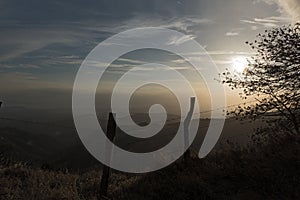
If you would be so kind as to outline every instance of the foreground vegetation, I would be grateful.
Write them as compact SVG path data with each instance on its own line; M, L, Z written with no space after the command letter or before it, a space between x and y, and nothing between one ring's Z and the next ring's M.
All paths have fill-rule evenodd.
M209 156L201 161L195 157L185 162L180 160L168 167L160 171L142 175L125 174L117 172L113 172L111 177L109 189L109 198L116 199L211 199L300 199L300 186L299 177L300 168L299 155L299 138L295 136L286 136L255 149L242 149L231 147ZM93 169L82 172L55 171L51 170L33 168L22 164L7 164L3 163L0 168L0 199L95 199L99 190L101 169Z

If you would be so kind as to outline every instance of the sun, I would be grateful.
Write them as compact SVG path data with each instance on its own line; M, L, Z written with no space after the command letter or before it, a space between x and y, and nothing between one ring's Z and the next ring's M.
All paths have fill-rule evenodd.
M232 68L234 72L239 73L243 73L247 67L248 66L248 62L246 57L236 57L232 59Z

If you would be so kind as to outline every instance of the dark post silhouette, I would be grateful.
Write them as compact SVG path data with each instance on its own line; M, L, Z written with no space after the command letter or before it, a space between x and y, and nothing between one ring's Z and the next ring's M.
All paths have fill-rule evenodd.
M1 107L3 102L1 100L0 103L0 109Z
M190 109L184 121L184 143L185 149L189 144L189 128L193 113L195 104L195 97L191 97L190 100ZM187 149L184 154L184 160L186 161L190 156L190 149Z
M108 182L109 184L110 169L109 167L104 165L103 167L101 180L99 198L97 199L105 199L106 196L107 198ZM116 116L112 113L109 113L109 117L107 125L107 129L106 134L109 140L113 142L115 135L116 127L116 123L114 117ZM106 154L108 157L107 159L111 160L110 159L112 149L106 149Z

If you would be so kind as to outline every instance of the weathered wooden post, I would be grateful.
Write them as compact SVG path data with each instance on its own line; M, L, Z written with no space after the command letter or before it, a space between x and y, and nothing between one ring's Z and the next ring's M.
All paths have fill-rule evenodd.
M188 147L189 143L189 128L193 113L195 104L195 97L191 97L190 100L190 109L184 121L184 142L185 148ZM190 149L187 149L184 154L184 161L186 161L190 156Z
M107 198L107 194L108 186L109 182L110 170L109 166L104 165L103 167L101 181L100 187L100 191L98 199L105 199L106 196ZM115 118L115 114L111 113L109 113L109 116L107 125L107 129L106 134L109 140L113 142L115 136L116 126ZM106 149L107 152L105 152L108 157L109 161L110 160L112 149Z

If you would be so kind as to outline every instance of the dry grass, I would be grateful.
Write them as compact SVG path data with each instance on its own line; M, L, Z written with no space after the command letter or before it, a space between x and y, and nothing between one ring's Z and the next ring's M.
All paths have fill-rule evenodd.
M219 152L204 159L192 158L186 163L179 161L164 169L156 172L142 175L133 175L116 172L112 173L109 189L109 198L116 199L131 199L129 200L152 199L299 199L300 184L299 183L299 140L294 138L283 138L280 142L272 143L259 149L244 150L236 148L230 148L226 151ZM14 199L86 199L95 199L99 190L101 170L89 170L84 173L70 173L59 171L36 169L20 164L13 164L6 166L2 166L0 170L0 197L5 200Z

